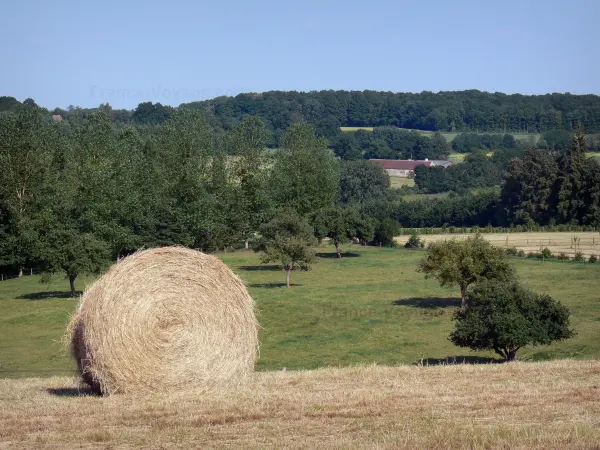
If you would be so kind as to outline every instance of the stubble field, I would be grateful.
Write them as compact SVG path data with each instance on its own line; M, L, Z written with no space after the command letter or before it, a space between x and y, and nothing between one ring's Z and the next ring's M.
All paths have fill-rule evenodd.
M143 397L119 395L103 398L85 395L70 378L0 380L0 448L319 448L444 449L448 448L573 449L597 449L600 441L600 361L556 361L541 363L514 363L501 365L417 366L385 367L372 366L309 371L257 373L247 387L239 390L196 395L193 391Z
M481 233L482 237L496 246L504 248L510 248L514 247L525 252L539 252L547 247L552 253L557 255L563 253L568 256L573 257L577 252L581 252L585 256L595 255L600 257L600 233L596 232L526 232L522 233ZM432 243L452 239L463 240L474 234L433 234L420 236L427 243ZM403 245L408 240L409 236L397 236L396 241Z

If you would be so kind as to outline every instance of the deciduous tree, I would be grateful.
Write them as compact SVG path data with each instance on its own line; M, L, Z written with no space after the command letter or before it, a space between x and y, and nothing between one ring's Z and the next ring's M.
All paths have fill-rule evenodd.
M390 180L389 176L381 166L364 160L352 161L342 163L340 178L340 201L345 204L361 203L383 196L389 188L390 184Z
M314 257L314 252L312 248L316 243L312 228L306 219L299 215L293 210L289 209L278 212L271 220L260 227L260 237L253 247L254 251L261 252L261 261L265 263L279 261L286 273L286 282L288 289L290 286L290 276L293 269L309 270Z
M349 242L354 238L359 238L360 240L367 241L371 239L373 235L373 229L368 219L362 216L357 209L340 206L334 206L334 207L322 209L315 214L314 221L315 236L320 240L328 237L334 245L336 250L336 254L338 258L342 258L340 246L345 243Z
M270 182L271 195L278 207L293 208L301 215L306 215L324 207L332 205L338 196L339 174L338 164L332 151L328 149L326 139L316 136L312 127L308 125L292 125L284 134L281 139L281 147L276 154Z
M514 361L518 350L527 345L547 345L552 342L569 338L574 334L569 323L569 309L547 295L540 295L526 289L514 282L510 283L494 281L476 284L469 294L469 308L459 310L454 314L455 328L449 339L456 345L474 350L493 350L507 361Z
M419 264L418 271L423 272L426 277L432 276L439 281L442 286L459 285L461 294L462 308L466 308L468 304L467 291L468 287L474 283L484 280L493 280L510 281L514 279L515 275L514 269L509 263L503 249L494 247L479 234L462 241L456 240L449 240L433 243L429 247L425 256Z

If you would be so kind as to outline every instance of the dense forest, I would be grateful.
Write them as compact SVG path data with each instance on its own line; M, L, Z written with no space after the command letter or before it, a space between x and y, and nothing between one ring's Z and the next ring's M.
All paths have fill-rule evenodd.
M551 130L574 130L580 124L589 133L600 132L600 97L595 95L550 94L542 95L531 95L491 93L474 90L449 92L396 93L372 91L329 91L313 92L278 91L240 94L234 97L222 97L179 105L179 108L197 109L205 112L212 127L218 132L227 131L247 116L257 116L261 118L276 142L283 131L294 123L308 123L315 127L317 134L330 138L337 135L341 126L362 126L377 127L388 126L411 129L438 131L466 131L496 133L539 133ZM114 123L124 124L157 125L169 119L176 109L159 103L144 102L138 105L133 111L112 109L108 104L99 107L105 109ZM67 110L57 108L50 112L61 115L65 120L76 120L82 118L94 110L70 106ZM21 104L12 97L0 97L0 111L13 111ZM34 101L28 98L24 103Z
M483 152L472 152L463 163L446 170L431 168L417 171L417 184L424 192L455 191L448 198L405 201L402 190L390 189L390 179L381 168L361 158L348 161L335 155L326 139L310 124L293 123L280 134L277 151L266 148L273 136L263 118L249 115L225 130L214 129L211 116L201 109L181 108L170 111L168 117L155 125L116 122L107 105L61 122L53 119L30 99L0 114L0 272L11 273L33 266L46 273L63 272L73 283L79 274L98 271L114 260L145 246L182 245L209 251L252 244L258 230L282 211L290 211L314 228L317 238L345 235L359 236L364 243L390 244L390 224L403 227L470 226L507 226L539 224L559 224L600 225L600 166L586 156L586 140L581 132L574 134L567 149L529 148L503 136L503 147L490 158ZM354 135L360 150L375 145L394 150L396 156L435 157L448 151L448 145L441 136L424 137L404 130L386 128Z

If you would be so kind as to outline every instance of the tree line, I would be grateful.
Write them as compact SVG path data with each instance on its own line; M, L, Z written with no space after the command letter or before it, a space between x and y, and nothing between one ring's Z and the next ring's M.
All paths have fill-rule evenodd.
M503 181L505 172L508 168L510 161L514 158L522 157L526 147L521 146L514 148L497 150L490 158L484 151L477 150L467 155L463 162L446 168L438 166L416 166L415 171L415 184L421 193L436 193L449 192L462 193L467 190L479 188L487 188L500 185Z
M44 110L34 104L20 105L14 113L0 115L0 272L36 267L47 273L62 272L69 278L73 292L75 280L81 273L98 272L112 261L143 247L182 245L208 251L243 246L259 249L267 259L277 258L288 271L309 266L313 239L331 238L340 257L340 245L352 239L379 245L392 245L399 226L409 227L470 226L505 226L523 223L562 223L599 224L598 166L585 159L585 141L579 135L569 150L561 154L539 149L528 149L520 159L509 153L492 158L499 167L508 167L505 183L497 169L493 179L504 187L484 188L473 194L467 189L442 199L405 201L400 190L391 190L389 178L383 169L363 159L348 161L337 158L324 138L309 124L295 124L282 132L279 150L268 150L269 132L260 117L248 116L224 134L215 132L204 112L192 109L177 109L165 122L152 128L144 125L116 126L105 109L96 110L77 122L56 122L48 119ZM482 179L492 177L485 167L491 159L476 153L463 166Z
M423 135L413 130L407 130L391 127L380 127L370 131L361 130L343 133L332 139L332 147L339 158L346 160L369 159L412 159L416 160L433 159L445 159L451 149L443 135L436 133L431 137Z
M329 148L326 138L317 136L312 126L299 124L291 126L281 135L281 146L275 153L266 148L269 137L263 122L258 117L247 117L224 135L215 134L203 112L190 109L176 110L170 119L154 129L131 125L117 128L104 110L94 111L78 123L50 122L36 105L21 106L15 113L0 115L0 271L14 271L36 266L47 274L61 272L68 276L73 292L76 278L83 273L98 272L110 263L140 248L170 245L182 245L208 251L246 245L265 249L265 254L285 256L268 242L256 242L256 236L269 236L269 227L277 229L273 239L282 245L286 220L303 230L310 229L314 240L316 222L321 238L332 235L339 244L362 232L366 242L372 239L374 226L356 207L342 216L357 223L340 231L337 223L327 215L335 205L345 208L384 194L389 188L389 179L383 170L365 161L341 164ZM295 255L290 262L290 270L302 264Z
M140 103L134 110L114 109L105 103L98 108L86 109L71 106L67 109L55 108L52 113L59 114L66 120L78 120L97 109L104 109L113 122L121 124L158 125L169 119L177 109L187 108L201 110L207 114L211 125L218 132L228 131L246 116L256 116L261 117L276 143L284 131L294 123L308 123L314 126L318 134L330 138L337 135L341 126L394 127L432 131L506 133L540 133L551 130L574 130L580 124L590 133L600 132L600 97L595 95L551 94L533 96L517 94L488 93L475 90L443 92L399 93L372 91L337 91L330 90L309 92L283 91L273 91L261 93L243 93L233 97L223 96L207 100L181 104L178 108L151 102ZM0 111L15 111L21 105L14 97L0 97ZM23 103L35 103L30 98Z

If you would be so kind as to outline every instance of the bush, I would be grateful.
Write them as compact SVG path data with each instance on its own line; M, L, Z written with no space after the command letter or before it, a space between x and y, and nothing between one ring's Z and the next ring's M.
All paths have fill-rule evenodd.
M550 250L547 247L543 249L541 253L542 257L542 259L552 259L553 257L553 256Z
M516 256L518 255L518 251L516 247L508 247L510 248L506 248L505 251L508 256Z
M520 257L524 257L526 256L524 250L520 249L517 253L517 256Z
M396 245L394 237L398 235L400 231L399 223L391 219L384 219L376 226L373 242L374 245L377 245L389 247L395 247Z
M578 262L584 262L585 260L584 256L582 252L576 252L574 258L573 256L573 261Z
M552 342L569 338L574 335L569 323L569 309L545 294L537 294L524 288L515 282L510 283L495 281L477 283L469 294L469 306L456 312L454 316L455 328L449 338L456 345L474 350L493 350L507 361L514 360L519 349L527 345L547 345Z
M591 255L589 258L588 262L594 264L592 263L597 263L598 261L598 257L595 255Z
M531 252L527 253L527 258L530 259L540 259L542 258L542 254L537 252Z
M570 260L569 256L567 255L563 252L562 252L555 258L558 260L562 261L566 261Z
M413 231L410 236L408 240L403 247L411 249L422 248L424 247L424 243L421 239L419 235L416 231Z

